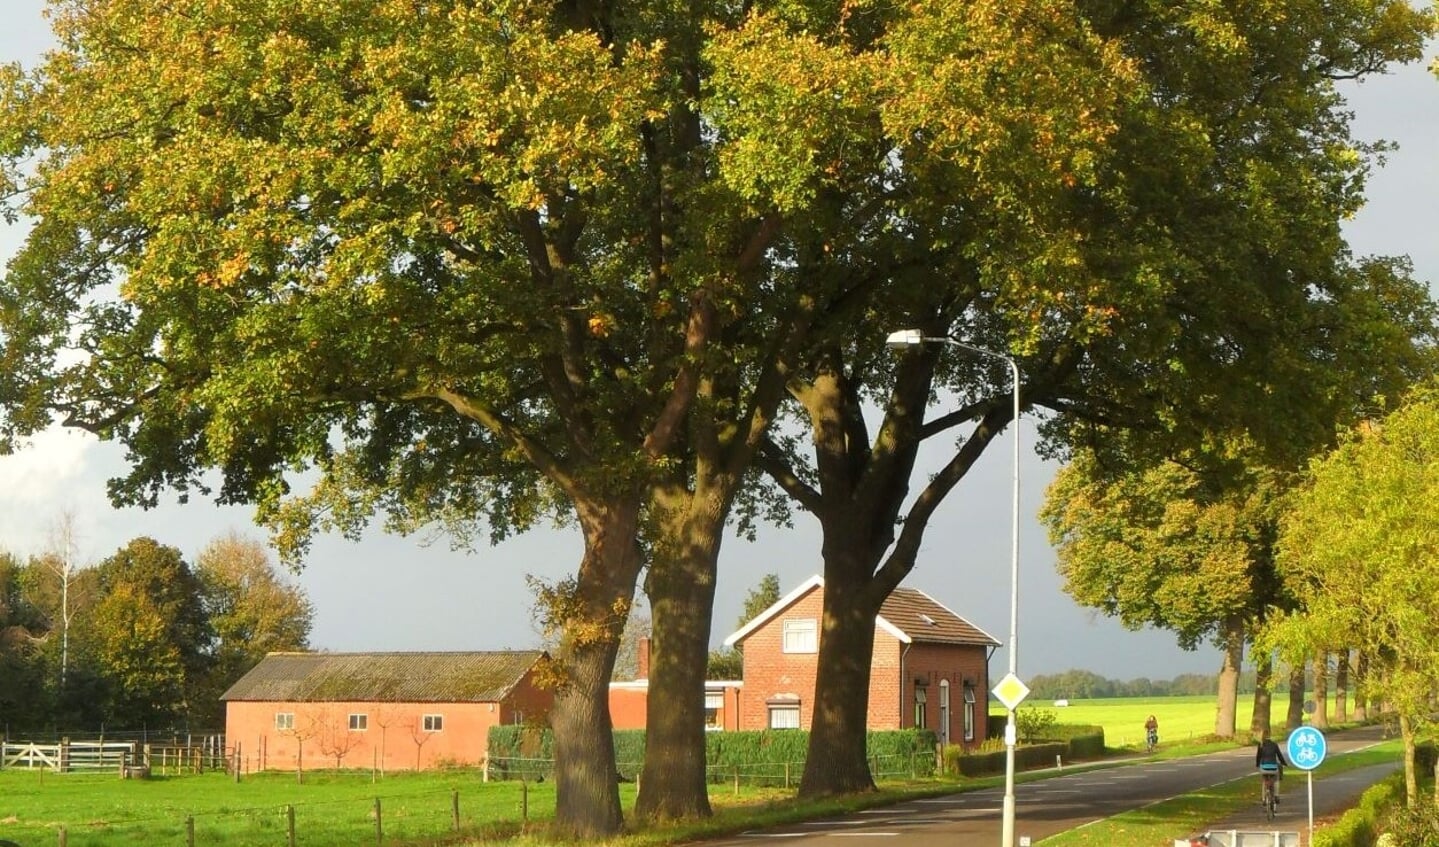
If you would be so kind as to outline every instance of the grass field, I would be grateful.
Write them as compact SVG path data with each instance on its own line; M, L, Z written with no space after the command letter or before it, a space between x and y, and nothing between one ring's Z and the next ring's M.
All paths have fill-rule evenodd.
M1216 713L1216 697L1212 695L1167 697L1070 700L1068 706L1055 707L1052 700L1030 700L1020 707L1053 711L1058 723L1099 725L1104 728L1106 746L1140 748L1144 742L1144 722L1151 713L1159 722L1161 747L1178 743L1192 743L1213 735ZM1252 694L1243 694L1238 699L1236 727L1242 743L1248 741L1247 731L1252 719ZM1282 727L1288 696L1279 695L1271 708L1271 720ZM1332 700L1330 714L1334 714Z
M472 771L393 774L375 783L369 773L306 773L304 784L298 784L293 774L261 774L236 783L222 774L121 781L114 776L58 775L32 771L0 770L0 837L31 847L57 844L61 827L65 828L69 847L143 847L160 844L186 845L187 818L192 818L196 845L286 845L292 807L298 845L376 844L376 801L386 844L418 843L456 836L454 813L458 795L461 835L502 837L522 831L528 809L530 820L552 818L554 802L553 784L485 783Z

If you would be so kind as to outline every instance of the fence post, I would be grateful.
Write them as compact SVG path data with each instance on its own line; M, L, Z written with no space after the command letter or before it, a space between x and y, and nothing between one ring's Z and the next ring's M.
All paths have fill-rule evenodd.
M524 779L521 780L522 788L522 807L521 811L522 823L528 823L528 781Z
M791 769L790 764L787 760L784 764L784 782L783 784L785 789L789 789L791 782Z
M288 847L296 847L295 814L294 805L287 805L287 821Z
M119 771L119 778L123 780L125 778L128 753L122 750L120 754Z
M452 824L455 831L460 830L460 818L459 795L458 788L452 791Z
M70 741L68 737L61 737L58 756L58 767L57 772L62 773L66 773L69 769L70 747Z
M383 843L382 809L381 804L381 799L376 797L374 803L374 810L376 834L376 842L377 846Z
M186 841L187 847L195 847L195 827L193 814L186 817Z

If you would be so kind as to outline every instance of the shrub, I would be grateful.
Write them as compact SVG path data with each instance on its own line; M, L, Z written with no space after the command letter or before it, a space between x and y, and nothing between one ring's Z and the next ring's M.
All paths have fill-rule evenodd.
M1017 732L1020 740L1026 743L1030 743L1041 738L1049 739L1048 730L1057 723L1057 714L1051 710L1028 708L1016 710L1015 716Z

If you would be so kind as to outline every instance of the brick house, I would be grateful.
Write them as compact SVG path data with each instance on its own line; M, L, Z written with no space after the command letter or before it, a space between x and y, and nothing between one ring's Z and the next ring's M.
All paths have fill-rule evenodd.
M1001 643L918 589L899 587L884 601L876 622L867 717L868 728L878 730L924 726L934 731L944 743L974 747L985 738L987 717L988 659ZM743 645L743 688L739 690L737 724L738 729L809 728L811 722L824 591L824 579L816 574L726 639L726 646Z
M429 768L441 764L479 764L485 756L491 726L547 720L554 694L535 683L536 670L545 653L534 651L374 653L270 653L220 697L226 706L226 742L238 751L245 770L352 767L404 770Z

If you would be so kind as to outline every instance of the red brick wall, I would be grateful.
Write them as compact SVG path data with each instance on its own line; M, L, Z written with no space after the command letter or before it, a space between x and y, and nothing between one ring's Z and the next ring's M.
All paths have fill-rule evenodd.
M987 675L987 650L981 646L965 647L915 643L906 654L903 678L906 705L902 726L913 726L915 714L915 692L918 680L925 680L926 699L925 720L926 727L942 735L941 681L949 681L949 743L976 747L985 737L987 695L990 685ZM966 680L972 687L975 695L974 714L974 738L967 743L963 738L963 693Z
M243 770L294 770L302 753L304 769L336 768L336 750L347 748L338 766L346 768L382 767L387 770L425 769L444 763L478 765L484 761L490 727L521 722L545 722L554 697L551 692L537 688L528 674L502 703L382 703L351 702L295 703L230 701L226 705L226 744L239 746ZM423 732L423 715L442 715L443 727L439 732ZM275 729L277 712L293 713L293 730L284 731ZM368 727L361 732L348 729L350 714L366 714Z
M740 691L738 727L742 730L758 730L768 727L768 700L776 695L791 694L798 696L801 728L807 728L811 725L816 669L816 654L784 654L783 649L783 621L787 619L812 618L818 623L822 610L822 592L814 589L751 633L743 642L743 687Z

